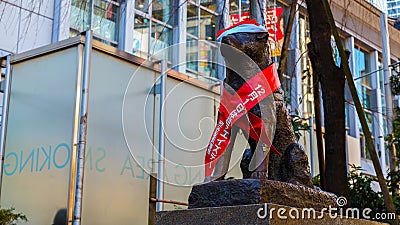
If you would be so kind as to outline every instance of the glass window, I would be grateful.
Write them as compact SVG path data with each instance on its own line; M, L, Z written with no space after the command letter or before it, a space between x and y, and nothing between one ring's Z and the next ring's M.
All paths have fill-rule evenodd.
M149 9L149 1L147 0L136 0L135 3L135 7L136 9L146 13L148 13Z
M186 63L187 69L194 71L192 72L198 71L198 40L190 37L191 36L187 36L186 48Z
M230 19L231 25L237 23L241 21L248 20L250 19L250 1L237 0L235 1L231 1L230 4Z
M99 40L109 44L116 45L118 40L118 29L119 5L117 1L94 0L94 5L92 27L93 32L95 38ZM88 29L89 25L90 5L88 0L73 0L71 3L71 10L70 23L71 29L76 30L72 34L76 33L81 32Z
M143 58L147 58L149 49L149 36L150 30L149 32L150 26L150 21L149 19L142 16L136 14L135 17L134 25L133 40L133 53L138 56Z
M371 159L371 157L369 151L367 149L366 142L365 138L363 134L360 134L360 145L361 153L361 157L365 159Z
M187 11L187 33L196 36L198 36L199 31L198 33L199 25L198 26L199 19L199 8L196 6L189 3L188 2Z
M386 136L387 134L387 127L386 122L387 118L385 117L384 116L382 122L383 136Z
M345 102L345 124L346 128L350 128L350 119L349 115L350 117L349 107L350 107L348 102Z
M206 40L210 41L214 41L215 39L215 31L216 27L215 23L216 21L216 17L212 14L204 10L201 10L200 29L200 38Z
M230 1L230 13L231 15L236 13L237 15L239 12L239 0L234 0Z
M361 77L370 72L370 63L368 55L368 53L356 47L354 50L355 65L356 75L355 77ZM362 84L369 86L371 86L371 76L367 76L360 79Z
M151 55L155 55L156 58L160 58L167 59L169 62L171 59L170 54L171 52L169 48L167 48L171 45L172 39L172 30L169 28L163 25L154 22L152 26L152 32L150 41L151 51Z
M216 31L216 1L212 0L191 0L187 2L187 13L185 18L180 15L176 15L182 19L186 20L187 24L185 28L187 33L186 40L186 63L187 73L195 77L199 77L199 75L208 76L216 76L215 66L212 61L215 56L216 49L214 45L211 41L215 41ZM144 0L135 0L135 19L133 51L135 55L145 58L150 54L155 56L156 58L165 57L172 62L171 51L164 52L162 51L173 44L173 34L172 30L173 18L173 14L178 12L173 7L173 0L160 0L156 1Z
M100 36L102 38L113 41L117 41L118 13L117 6L110 2L99 0L94 0L94 11L92 25L93 33Z
M364 109L364 113L367 121L368 127L371 133L374 134L374 121L375 119L371 107L371 97L372 93L371 82L371 76L367 74L371 71L370 65L369 54L365 51L359 48L360 47L355 47L353 51L355 64L355 75L354 75L357 80L357 86L359 97L363 105ZM371 159L370 155L367 149L366 150L365 139L363 135L362 138L364 143L361 147L361 156L367 159ZM359 129L362 133L361 123L359 123Z
M186 66L188 74L199 78L202 76L216 76L215 66L212 61L214 60L216 47L215 48L213 43L209 42L215 40L216 32L216 1L210 0L201 0L194 2L189 0L187 7L187 42L186 57L188 61Z
M173 21L172 16L172 0L159 0L155 1L145 0L135 0L135 18L133 40L133 50L134 54L145 59L151 54L156 59L167 59L170 63L172 59L171 56L172 51L170 51L169 47L172 43L172 27L171 25Z
M88 25L89 19L89 3L88 1L76 0L72 0L71 4L70 23L71 28L72 28L80 32L85 30L89 28L89 23Z
M359 96L363 103L365 108L370 109L371 104L370 106L371 100L370 101L371 83L371 76L366 75L370 72L370 63L368 54L364 51L358 48L354 48L355 70L355 75L356 79L360 77L357 87L359 92Z
M341 59L338 47L337 46L336 42L333 36L331 36L331 45L333 50L332 55L333 53L333 58L336 66L340 67L341 65ZM344 43L342 39L341 42L342 40L342 44Z
M215 62L215 55L218 50L217 48L212 46L206 42L204 41L199 41L199 71L201 75L206 76L216 77L216 66L218 66L212 62Z
M216 1L214 0L200 0L200 5L210 10L215 12L216 10Z
M362 100L363 106L367 109L371 109L371 89L369 87L361 85L363 86L361 86L362 90Z
M369 112L365 112L365 114L367 122L369 129L371 132L371 134L374 134L374 129L373 118L373 114Z
M240 0L241 2L241 11L242 13L249 12L250 12L250 1L248 0Z
M152 1L152 14L154 18L158 20L166 23L171 25L173 20L172 19L172 11L171 4L170 0L160 0L156 1Z
M365 138L362 132L360 132L360 139L361 139L363 143L360 144L363 144L359 147L361 147L361 156L362 158L371 159L371 157L367 149L365 148L367 148L365 140ZM368 127L372 135L373 133L374 135L374 126L373 122L374 120L373 115L371 112L365 111L365 115L367 122ZM359 121L360 131L362 131L361 127L361 123ZM374 140L374 137L373 134L371 138Z
M396 61L392 60L391 62L392 68L392 75L399 76L400 74L400 61Z

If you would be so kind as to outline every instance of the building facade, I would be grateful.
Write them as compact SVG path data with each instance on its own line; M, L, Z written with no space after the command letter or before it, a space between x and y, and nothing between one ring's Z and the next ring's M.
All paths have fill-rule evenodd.
M223 1L201 0L163 0L159 1L139 0L94 0L94 9L92 13L87 0L38 0L33 2L4 0L0 2L1 21L0 38L0 54L17 53L60 41L76 35L91 27L94 33L95 39L145 59L154 58L166 58L170 68L205 82L212 83L221 75L217 65L220 59L215 38L216 33L220 28L250 18L250 1L242 0ZM385 10L380 1L332 1L331 6L344 44L352 52L349 62L359 93L384 172L388 167L388 159L384 137L387 133L387 103L384 88L382 33L380 20L381 10ZM304 118L313 120L314 115L311 68L307 53L306 44L310 41L308 20L305 5L300 0L293 27L292 40L289 46L289 58L283 86L287 94L287 101L292 112ZM365 148L365 141L349 91L345 90L348 163L361 165L367 173L374 174L371 159ZM275 62L279 61L285 26L289 12L289 1L277 1L268 1L265 17L270 36L271 53ZM397 62L400 57L400 31L396 30L390 22L388 27L390 50L390 64ZM318 166L315 139L304 134L300 141L305 146L311 159L313 175L318 175ZM389 14L396 15L400 2L388 0Z
M398 0L387 0L387 5L388 13L389 17L390 17L395 19L400 17L400 1Z

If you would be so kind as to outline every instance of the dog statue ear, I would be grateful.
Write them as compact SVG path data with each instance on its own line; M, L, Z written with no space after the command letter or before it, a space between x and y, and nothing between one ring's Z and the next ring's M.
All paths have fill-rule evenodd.
M230 46L231 43L229 35L224 37L223 37L221 42L220 49L221 55L224 57L230 54L229 52L233 51L232 50L232 46Z
M225 57L229 55L230 50L232 47L226 44L222 43L220 47L220 51L222 56Z
M256 38L257 40L261 40L268 41L269 34L266 32L262 32L264 33L258 33L256 34Z
M229 56L227 57L232 57L232 55L236 55L242 53L242 50L236 46L239 39L239 44L241 39L235 35L228 35L224 37L223 37L221 42L220 49L221 55L224 57Z

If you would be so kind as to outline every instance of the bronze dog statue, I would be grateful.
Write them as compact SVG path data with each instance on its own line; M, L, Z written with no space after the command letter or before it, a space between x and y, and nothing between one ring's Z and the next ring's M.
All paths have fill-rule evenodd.
M250 146L250 151L245 153L241 163L242 171L245 178L267 179L287 182L313 187L307 156L304 151L301 145L297 144L291 122L291 118L285 105L282 90L278 88L270 97L263 100L249 111L263 120L267 128L266 130L269 137L273 137L272 145L284 155L282 157L277 154L266 152L262 144L252 138L244 131L246 137ZM224 87L232 94L239 89L242 85L256 74L268 67L273 63L269 55L268 36L267 32L253 33L242 32L227 35L222 38L220 50L226 62L226 77L224 81ZM218 180L223 179L227 172L235 139L240 128L234 125L231 132L231 142L216 164L211 180ZM259 159L255 159L256 165L249 169L250 159L255 157Z

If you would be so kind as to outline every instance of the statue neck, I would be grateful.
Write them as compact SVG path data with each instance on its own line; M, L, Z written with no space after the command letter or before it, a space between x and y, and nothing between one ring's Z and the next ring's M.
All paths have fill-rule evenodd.
M247 61L246 63L246 60L242 61L238 60L236 60L232 62L226 61L227 72L229 69L231 74L232 72L241 77L245 80L247 80L254 76L256 74L262 71L272 64L272 60L264 60L261 62Z

